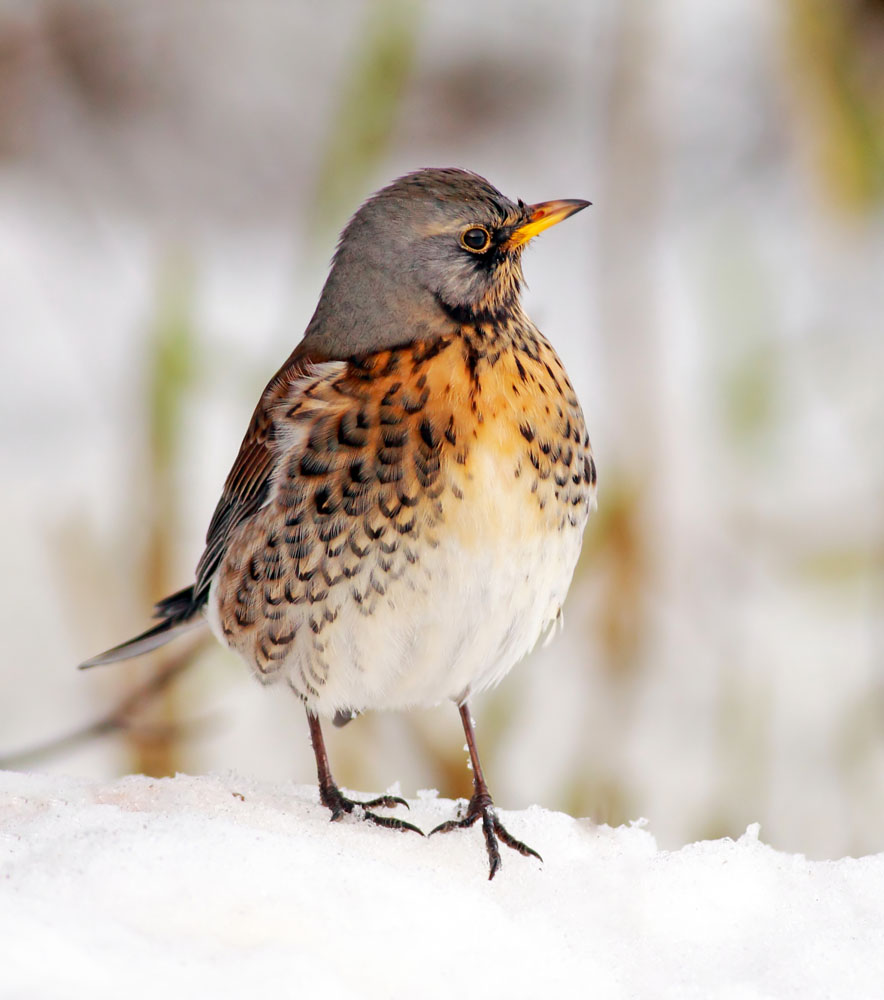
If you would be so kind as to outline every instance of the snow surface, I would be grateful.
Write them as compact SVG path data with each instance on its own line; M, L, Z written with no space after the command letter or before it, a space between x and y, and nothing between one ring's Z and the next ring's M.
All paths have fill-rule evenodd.
M884 980L884 855L816 863L765 847L753 826L739 839L695 843L675 852L659 851L652 835L641 823L615 829L538 808L500 814L507 827L543 854L544 864L504 851L504 868L490 884L479 830L427 838L375 828L351 819L331 825L312 788L261 784L236 776L150 778L134 776L108 783L63 777L0 772L0 994L3 998L118 997L268 997L318 995L325 997L562 996L683 998L816 997L881 997ZM408 817L426 830L454 814L455 803L421 792Z

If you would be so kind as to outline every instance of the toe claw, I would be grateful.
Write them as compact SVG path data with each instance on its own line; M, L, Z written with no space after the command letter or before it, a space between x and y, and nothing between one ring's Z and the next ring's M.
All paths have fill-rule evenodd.
M499 853L497 852L492 856L489 851L489 871L488 880L491 881L502 866L502 862Z

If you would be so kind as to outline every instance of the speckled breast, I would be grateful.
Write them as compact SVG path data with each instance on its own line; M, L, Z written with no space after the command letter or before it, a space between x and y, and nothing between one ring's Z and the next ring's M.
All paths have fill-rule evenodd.
M274 414L279 452L271 493L263 508L234 534L212 585L208 616L217 634L267 680L286 679L305 702L320 713L402 707L461 698L498 682L558 616L578 557L583 529L595 495L595 468L580 406L561 364L550 345L530 326L503 342L477 327L446 339L307 370Z

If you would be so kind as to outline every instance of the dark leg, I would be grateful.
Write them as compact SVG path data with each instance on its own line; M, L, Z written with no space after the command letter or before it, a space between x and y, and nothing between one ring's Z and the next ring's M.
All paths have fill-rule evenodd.
M331 810L333 821L357 810L362 811L362 818L376 825L388 828L402 830L411 830L423 835L422 831L414 825L395 818L379 816L368 810L375 808L391 808L397 805L409 806L404 799L394 796L383 796L364 802L356 802L345 797L335 783L330 768L319 719L307 709L307 715L311 740L316 760L320 799L323 804Z
M472 721L468 707L465 702L459 709L472 764L474 791L464 818L443 823L432 830L431 834L470 827L481 818L490 866L489 879L492 879L502 864L498 845L498 839L507 846L517 851L524 856L533 856L543 861L538 853L510 835L500 822L495 813L492 799L485 781L478 755Z

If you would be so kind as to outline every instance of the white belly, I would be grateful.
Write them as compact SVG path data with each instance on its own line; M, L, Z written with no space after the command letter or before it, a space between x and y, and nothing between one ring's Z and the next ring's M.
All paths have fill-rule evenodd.
M319 712L330 715L339 710L399 709L417 705L432 705L446 699L460 700L498 683L533 647L540 636L558 617L579 553L580 533L571 529L567 536L518 542L507 550L466 551L457 544L443 545L422 561L418 580L400 580L368 618L353 607L342 608L333 631L328 634L325 653L331 666L319 700L310 699ZM289 678L298 689L297 670Z

